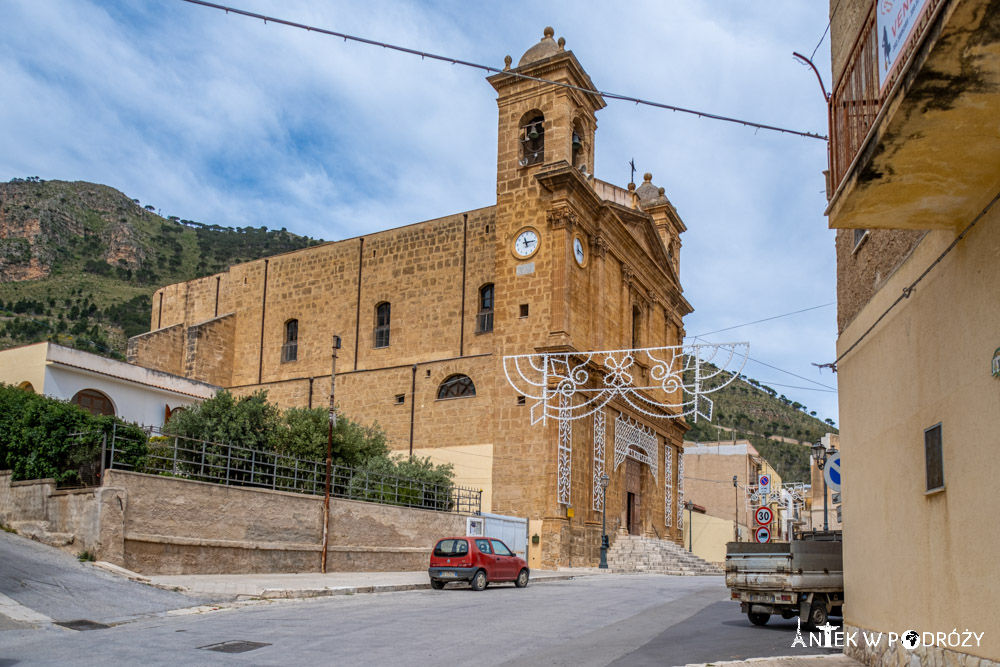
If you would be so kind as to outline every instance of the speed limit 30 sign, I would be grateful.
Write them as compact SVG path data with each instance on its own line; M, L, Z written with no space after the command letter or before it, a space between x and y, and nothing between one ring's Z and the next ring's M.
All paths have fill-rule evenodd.
M764 506L757 509L755 513L755 519L758 524L762 526L766 526L770 524L773 518L773 514L769 507Z

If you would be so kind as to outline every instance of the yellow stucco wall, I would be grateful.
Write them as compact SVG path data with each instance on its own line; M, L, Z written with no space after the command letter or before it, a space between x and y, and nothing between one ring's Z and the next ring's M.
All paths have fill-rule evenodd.
M734 540L734 532L733 521L698 513L691 513L690 526L693 553L704 560L716 563L724 563L727 543Z
M846 623L886 631L916 630L987 632L980 647L959 649L996 660L1000 657L1000 578L997 564L1000 542L995 511L1000 502L998 450L1000 435L1000 379L991 376L991 360L1000 343L1000 211L993 209L928 275L839 365L840 406L844 512ZM839 338L838 353L843 353L861 336L911 282L933 262L955 238L955 231L931 231ZM942 424L945 490L925 493L924 429Z
M489 444L435 447L415 449L413 454L420 458L430 457L435 464L453 464L455 485L482 490L482 512L492 512L492 489L493 445Z
M30 382L35 392L40 394L44 392L44 382L46 365L47 343L39 343L0 351L0 383L16 386L20 385L24 382Z

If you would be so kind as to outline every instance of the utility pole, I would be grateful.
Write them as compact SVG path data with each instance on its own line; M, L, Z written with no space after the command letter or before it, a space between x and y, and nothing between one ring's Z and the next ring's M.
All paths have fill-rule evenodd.
M734 516L734 541L739 541L738 520L739 495L738 476L734 475L732 479L735 493Z
M328 441L326 464L326 479L324 499L324 511L322 545L322 552L321 573L327 573L327 559L329 532L329 509L331 486L332 462L332 442L334 426L337 418L335 400L335 385L337 353L341 346L341 338L334 334L332 344L332 363L329 408Z

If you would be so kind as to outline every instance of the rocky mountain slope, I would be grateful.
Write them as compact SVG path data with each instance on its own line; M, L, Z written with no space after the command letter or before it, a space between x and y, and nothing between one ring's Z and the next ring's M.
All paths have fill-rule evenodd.
M34 177L0 184L0 349L49 339L110 356L121 357L128 337L148 330L152 294L158 287L224 270L231 264L299 249L321 242L280 230L250 227L233 229L157 214L153 205L145 205L110 187L86 182L44 181Z

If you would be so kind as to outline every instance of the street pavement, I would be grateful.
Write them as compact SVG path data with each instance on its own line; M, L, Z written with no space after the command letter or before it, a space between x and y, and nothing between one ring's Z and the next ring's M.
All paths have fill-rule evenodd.
M858 664L838 655L810 658L818 649L791 649L796 624L776 618L765 628L752 626L729 599L721 577L679 577L659 575L576 576L566 572L550 573L550 582L540 573L526 589L496 584L479 593L456 585L442 591L396 588L426 584L426 573L342 573L327 575L251 575L154 578L159 585L183 585L195 595L163 590L79 563L68 554L6 534L0 537L0 592L16 606L0 606L0 666L69 663L76 665L158 664L344 664L407 665L446 661L450 665L684 665L791 655L793 660L753 660L751 667L841 666ZM290 599L258 599L261 591L310 591L351 589L356 592ZM45 620L91 620L111 627L80 626L76 631Z

